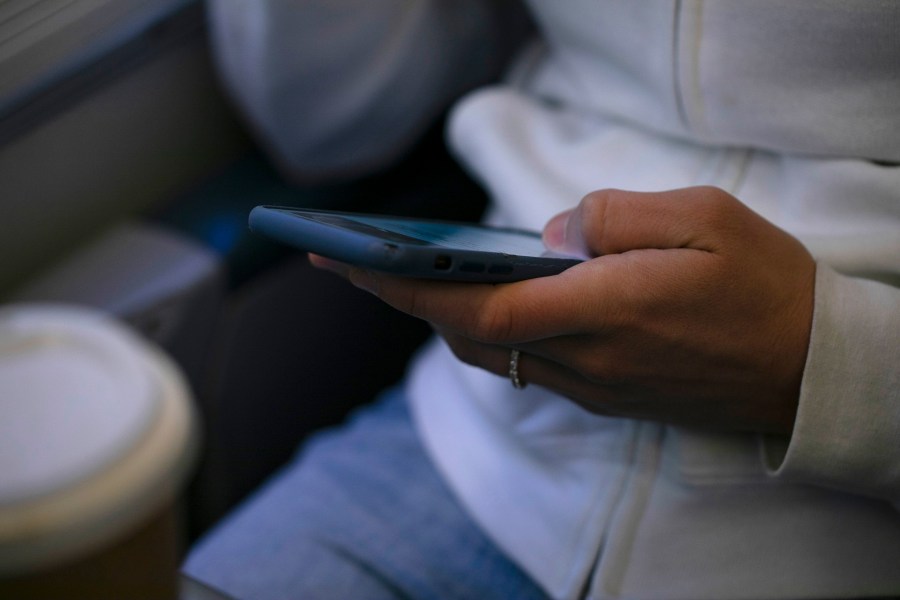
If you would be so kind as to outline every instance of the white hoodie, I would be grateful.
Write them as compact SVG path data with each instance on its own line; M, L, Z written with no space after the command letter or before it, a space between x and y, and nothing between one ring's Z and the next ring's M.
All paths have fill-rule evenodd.
M454 108L448 132L452 149L491 194L493 222L540 229L547 219L598 188L656 190L703 184L720 186L802 241L818 260L814 321L796 425L790 438L705 433L650 423L598 417L536 386L514 391L508 381L459 363L439 340L425 348L410 371L407 387L417 425L430 453L463 504L489 535L548 592L559 598L814 598L900 595L900 244L900 137L900 2L892 0L530 0L540 35L519 57L505 83L469 93ZM513 34L499 35L516 7L500 0L323 0L306 2L217 0L212 12L223 70L237 97L286 167L300 173L334 171L382 162L401 149L422 125L454 96L488 77L500 62Z

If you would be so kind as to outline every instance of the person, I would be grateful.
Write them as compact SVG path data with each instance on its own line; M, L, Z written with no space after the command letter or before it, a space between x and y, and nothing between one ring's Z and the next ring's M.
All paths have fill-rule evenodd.
M585 2L477 0L260 1L215 0L211 6L223 73L237 98L283 168L299 177L349 173L386 164L408 147L425 123L453 103L447 134L452 151L491 194L488 222L543 230L546 246L588 259L559 275L497 286L401 279L313 257L315 265L336 271L395 307L432 323L439 335L416 356L404 384L340 430L325 434L191 552L185 574L236 597L445 598L866 598L900 596L900 104L900 4L872 0Z

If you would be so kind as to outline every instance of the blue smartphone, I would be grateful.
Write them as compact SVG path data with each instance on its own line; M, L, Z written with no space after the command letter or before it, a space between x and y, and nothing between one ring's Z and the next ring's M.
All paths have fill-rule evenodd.
M297 248L346 263L408 277L478 282L509 282L556 274L582 261L578 258L554 255L547 251L538 232L454 222L272 206L258 206L250 212L249 225L252 230Z

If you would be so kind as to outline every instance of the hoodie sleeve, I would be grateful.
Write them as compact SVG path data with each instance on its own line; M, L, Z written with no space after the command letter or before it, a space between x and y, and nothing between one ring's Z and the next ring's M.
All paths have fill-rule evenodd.
M456 97L475 86L496 78L531 29L523 8L513 0L212 0L208 6L215 58L226 87L275 161L291 176L301 179L363 174L387 165L409 148Z
M807 363L803 379L798 413L791 438L786 443L767 438L763 445L767 464L775 477L886 499L900 509L900 290L888 284L845 276L820 263L817 272L815 309Z

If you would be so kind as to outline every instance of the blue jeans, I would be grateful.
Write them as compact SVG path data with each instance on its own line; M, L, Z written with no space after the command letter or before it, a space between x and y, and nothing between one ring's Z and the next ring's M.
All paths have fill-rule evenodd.
M183 568L186 576L236 598L351 599L413 598L418 599L534 599L547 597L520 569L501 554L464 512L429 461L413 427L402 393L393 390L376 404L358 413L345 427L317 435L296 459L194 547Z

